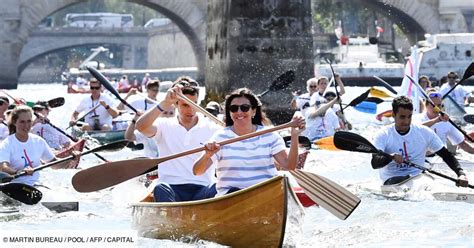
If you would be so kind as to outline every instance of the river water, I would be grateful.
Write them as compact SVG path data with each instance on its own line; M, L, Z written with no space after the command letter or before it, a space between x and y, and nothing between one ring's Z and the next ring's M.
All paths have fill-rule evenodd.
M305 170L324 176L345 187L362 199L361 204L347 220L341 221L323 209L314 207L305 208L305 216L299 230L287 231L286 235L299 235L297 247L399 247L403 246L418 247L422 246L435 247L474 247L474 205L468 203L435 201L425 195L412 195L402 200L390 200L365 190L367 185L377 185L379 181L377 171L372 170L370 164L370 155L343 151L336 152L312 149L306 163ZM136 180L130 180L111 189L85 194L75 192L71 184L71 178L77 170L47 170L42 171L43 182L57 194L80 202L80 208L78 212L53 213L41 206L21 206L20 213L11 218L1 218L0 247L220 247L220 245L204 241L199 241L191 244L167 240L154 240L137 237L131 226L131 209L128 204L138 200L145 192L144 187ZM25 98L30 101L46 100L61 96L65 97L66 102L63 107L51 110L50 121L60 127L66 127L72 112L84 95L66 94L66 86L55 84L29 84L19 86L18 90L9 91L12 95ZM361 113L349 108L347 112L348 119L353 123L356 131L370 140L381 126L372 115ZM120 160L140 156L140 151L132 151L127 148L119 152L101 154L109 160ZM363 87L347 87L347 96L342 97L346 103L368 89ZM94 155L87 155L81 159L80 167L85 168L102 163ZM453 191L459 190L449 181L441 179L437 182ZM436 169L451 176L455 174L445 165ZM28 238L19 242L22 237L41 237L40 243L28 242ZM390 103L378 104L378 113L390 108ZM108 242L96 243L97 239L83 240L88 237L108 238ZM468 176L474 183L474 168L466 168ZM460 157L474 162L474 156L461 152ZM58 241L58 237L70 237L69 243L65 244ZM17 237L16 242L10 242L12 237ZM473 125L464 128L473 131ZM472 113L474 108L466 108ZM463 191L473 193L473 189Z

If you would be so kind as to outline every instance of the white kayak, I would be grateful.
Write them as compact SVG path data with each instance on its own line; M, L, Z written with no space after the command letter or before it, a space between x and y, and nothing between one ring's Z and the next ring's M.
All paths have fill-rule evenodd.
M410 178L397 184L389 185L384 185L376 187L372 185L362 185L363 189L373 194L382 196L390 199L394 199L398 200L401 199L408 200L406 199L424 200L431 199L441 201L453 201L474 204L474 193L472 190L465 188L454 188L440 187L439 181L435 180L433 176L427 173L422 173L418 175Z

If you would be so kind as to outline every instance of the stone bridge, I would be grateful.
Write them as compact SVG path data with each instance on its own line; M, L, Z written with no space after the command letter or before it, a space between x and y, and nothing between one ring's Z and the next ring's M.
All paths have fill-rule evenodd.
M142 69L146 68L146 62L147 52L149 37L148 31L143 28L116 29L92 29L85 32L84 29L69 28L54 30L37 30L32 33L21 53L19 60L18 72L20 75L26 66L37 58L46 54L63 49L86 45L94 45L101 46L104 44L117 44L123 46L123 67L131 69Z
M45 44L43 48L35 47L33 53L20 56L25 45L32 36L35 29L42 19L59 10L86 0L1 0L3 6L9 6L0 9L0 57L0 88L16 88L18 77L21 70L35 54L47 53L55 49ZM472 23L474 7L470 1L456 0L359 0L363 5L376 10L380 13L385 13L390 18L394 19L408 36L411 43L423 39L424 33L457 32L472 32L467 25ZM214 22L207 16L208 0L127 0L154 9L173 21L182 31L191 43L198 68L200 77L204 78L206 55L205 51L206 45L206 27ZM281 0L261 0L261 4L274 4ZM242 4L250 0L233 0ZM212 47L213 43L207 46Z

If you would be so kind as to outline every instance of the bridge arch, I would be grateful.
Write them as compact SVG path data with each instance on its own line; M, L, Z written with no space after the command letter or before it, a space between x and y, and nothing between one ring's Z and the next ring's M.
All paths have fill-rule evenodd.
M198 80L204 80L205 54L205 40L207 1L197 0L184 1L164 0L126 0L129 2L135 3L149 7L159 12L171 20L183 33L188 39L194 52L198 69ZM93 40L77 42L69 44L64 44L60 46L50 47L45 49L44 47L31 49L31 54L26 54L20 53L23 49L28 39L39 23L45 18L55 12L81 2L88 2L85 0L59 0L55 1L36 1L20 6L25 9L21 17L21 26L19 32L18 57L20 57L18 64L18 75L22 72L27 65L35 58L42 54L45 54L65 48L88 44L100 44L101 40ZM103 40L103 43L111 43L110 40ZM115 44L121 44L117 42L112 42Z
M397 23L407 37L411 45L417 43L415 41L424 40L424 33L438 33L440 28L439 25L439 18L440 18L438 6L430 1L424 1L420 0L416 1L394 0L360 0L365 5L371 7L392 20Z

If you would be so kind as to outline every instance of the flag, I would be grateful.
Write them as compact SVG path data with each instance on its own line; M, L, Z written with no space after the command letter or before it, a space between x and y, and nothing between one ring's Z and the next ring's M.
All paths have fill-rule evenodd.
M402 95L409 97L413 103L413 109L414 107L413 113L416 114L420 113L420 97L421 95L417 87L413 84L409 78L405 76L406 75L411 76L414 80L418 80L418 76L422 53L418 53L416 45L411 50L411 54L406 63L404 72L403 79L400 90L398 94L399 96Z

